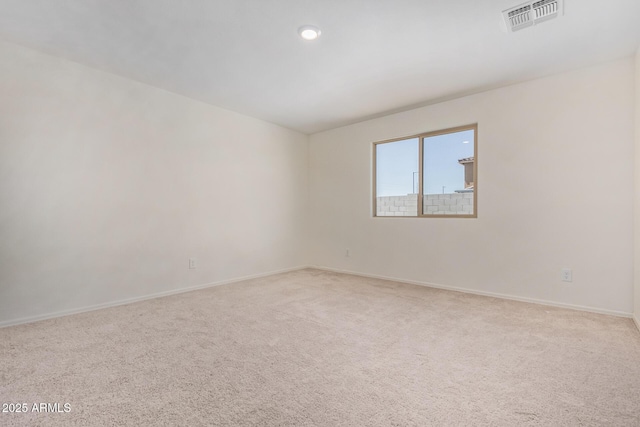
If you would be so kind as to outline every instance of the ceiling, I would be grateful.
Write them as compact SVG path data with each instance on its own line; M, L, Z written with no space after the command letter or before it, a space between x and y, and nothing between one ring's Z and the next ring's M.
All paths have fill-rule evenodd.
M523 0L191 0L0 0L0 39L39 50L309 134L387 114L554 73L632 55L640 45L640 0L565 0L565 15L515 33L506 33L500 11L520 4ZM323 35L312 43L297 36L297 28L308 23L320 27Z

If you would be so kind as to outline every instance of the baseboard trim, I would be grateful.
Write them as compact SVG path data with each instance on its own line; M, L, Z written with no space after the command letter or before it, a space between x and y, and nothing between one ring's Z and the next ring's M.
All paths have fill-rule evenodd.
M130 304L147 300L163 297L229 284L310 268L326 271L363 277L392 281L433 288L460 292L503 299L582 311L628 318L632 319L640 332L640 316L629 313L586 306L582 306L524 297L520 297L507 294L481 291L465 288L444 285L427 282L411 280L388 276L379 275L315 265L304 265L295 267L240 277L157 293L126 299L40 315L8 320L0 322L0 328L14 326L76 314L107 308Z
M144 295L145 296L136 297L83 307L39 315L15 319L8 320L0 322L0 328L2 328L24 324L66 316L76 314L107 308L130 304L142 301L184 293L208 288L218 286L235 283L258 278L266 277L278 274L306 269L310 266L301 266L267 272L230 279L199 285L167 291Z
M429 287L433 288L460 292L503 299L542 305L581 311L627 318L633 318L632 313L597 308L593 307L576 305L538 299L491 292L480 291L472 289L444 285L432 283L379 275L358 272L354 271L337 269L323 266L312 266L311 268L327 271L358 276L363 277L387 280L403 283ZM636 324L640 329L640 322L634 318Z

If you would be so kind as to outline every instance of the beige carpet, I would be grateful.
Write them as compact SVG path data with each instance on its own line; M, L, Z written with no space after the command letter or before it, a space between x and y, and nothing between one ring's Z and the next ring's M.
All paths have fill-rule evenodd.
M0 413L0 426L35 425L51 426L98 425L349 426L640 426L640 334L630 320L333 273L310 269L30 324L1 329L0 402L27 403L30 412L34 403L70 403L70 412Z

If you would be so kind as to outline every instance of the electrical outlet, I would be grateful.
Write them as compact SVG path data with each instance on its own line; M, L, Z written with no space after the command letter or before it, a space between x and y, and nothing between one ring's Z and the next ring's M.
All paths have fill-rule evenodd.
M197 265L196 260L195 258L189 258L189 269L196 269Z
M345 257L350 257L351 255L351 250L348 248L346 248L345 251Z
M563 268L561 271L561 280L565 282L572 282L572 270L569 268Z

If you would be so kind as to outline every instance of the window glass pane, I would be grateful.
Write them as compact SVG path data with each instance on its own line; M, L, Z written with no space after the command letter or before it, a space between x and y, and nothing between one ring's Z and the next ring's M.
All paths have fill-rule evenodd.
M428 215L472 215L474 206L474 195L475 140L474 129L428 137L424 138L423 157L423 214Z
M418 180L419 166L419 138L378 144L375 146L376 152L376 216L417 216L419 179Z

